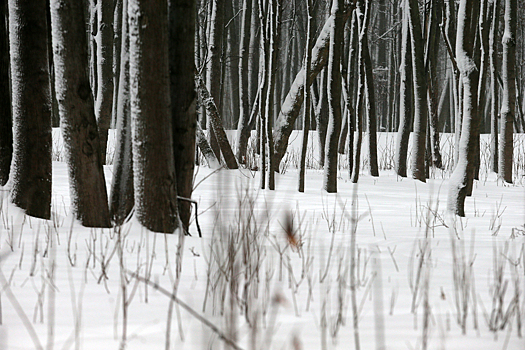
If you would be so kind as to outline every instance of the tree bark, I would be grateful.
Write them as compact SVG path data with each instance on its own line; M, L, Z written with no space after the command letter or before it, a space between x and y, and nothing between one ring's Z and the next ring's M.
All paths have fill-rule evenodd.
M10 64L8 34L6 23L7 1L3 0L0 3L0 186L4 186L7 182L9 178L13 149L12 116L11 111L10 82L9 71Z
M168 6L166 0L151 1L141 0L129 0L128 14L129 18L130 48L130 87L133 153L134 186L135 192L135 214L142 225L153 232L173 233L179 226L176 177L174 163L171 122L170 97L169 62Z
M237 130L237 150L236 155L238 163L245 164L246 152L250 135L250 99L249 72L248 68L250 57L249 58L251 28L252 0L243 0L242 16L241 35L239 70L239 85L240 103L239 118Z
M114 85L113 80L113 36L114 0L98 0L97 6L98 30L96 38L97 45L97 89L95 105L95 114L97 121L101 146L101 153L102 163L106 165L106 160L108 132L110 126Z
M501 109L501 130L499 150L499 175L506 183L512 183L513 147L513 127L515 116L516 86L515 82L516 72L516 44L517 0L505 0L505 12L504 19L505 27L502 39L503 52L502 61L502 73L503 89Z
M421 29L421 25L418 2L417 0L408 0L408 17L411 39L411 48L413 75L414 95L413 105L414 107L414 130L413 134L414 138L413 146L412 169L412 177L426 183L425 151L428 114L427 99L427 86L425 73L424 54L424 43Z
M94 103L89 81L87 42L84 14L81 1L73 0L52 0L51 6L53 53L55 71L56 75L55 84L63 137L65 142L65 150L69 173L71 202L76 217L84 226L93 227L110 227L110 222L106 189L100 151L100 143L94 111Z
M51 109L50 79L48 55L48 37L46 7L46 0L17 0L9 2L9 17L11 65L14 148L11 171L11 199L13 203L24 210L28 215L46 219L50 219L51 204L52 162L51 158L52 148Z
M297 74L288 94L283 104L274 128L273 136L275 148L275 166L278 167L287 149L289 137L293 129L294 123L300 112L304 97L305 72L302 68ZM312 58L311 77L315 78L325 65L327 61L331 27L334 23L334 16L330 16L322 29L312 50ZM353 2L343 9L343 22L348 18L353 8Z
M343 10L343 0L333 0L331 10L331 16L334 17L334 23L330 31L330 40L328 64L328 91L329 113L329 119L327 131L327 141L325 155L325 163L323 189L329 193L337 193L338 147L341 124L341 76L340 67L344 25Z
M169 7L170 83L171 105L175 170L177 178L177 194L182 197L191 198L193 187L194 163L196 140L196 127L197 123L195 81L194 72L194 32L196 16L196 5L195 0L171 0ZM191 210L191 203L186 201L179 201L179 213L183 226L187 230L189 225Z
M211 5L210 24L208 44L208 60L206 74L206 87L214 101L218 111L220 111L222 106L221 101L221 63L222 47L224 28L224 8L225 0L212 0ZM215 154L217 159L221 159L220 147L212 125L212 118L208 115L206 121L206 126L208 133L211 147Z
M413 90L412 81L411 43L409 26L407 0L403 0L402 12L403 16L402 25L401 54L400 77L400 96L399 119L399 123L396 141L395 166L397 175L403 177L407 177L407 159L409 138L413 120L412 99L412 92Z
M113 176L110 199L110 215L113 222L117 225L121 225L133 209L134 203L133 172L132 146L130 94L129 59L129 40L128 17L127 13L128 5L128 0L123 0L122 11L121 49L119 86L116 113L116 129L117 135L113 171Z
M490 165L492 171L498 173L498 155L499 151L498 147L499 143L498 134L499 91L497 77L498 57L497 46L497 38L499 25L498 6L498 0L491 0L494 2L490 7L489 12L491 9L492 19L489 37L489 51L490 69L491 85L490 89L491 99L490 147Z
M477 27L477 23L479 18L479 0L461 0L458 12L458 19L456 49L457 62L463 84L462 109L463 120L459 148L458 161L455 169L449 181L448 203L447 204L448 210L460 216L465 216L464 205L465 198L467 194L469 182L473 180L474 173L475 139L473 136L479 126L478 102L477 100L479 76L479 62L476 62L475 55L475 40Z

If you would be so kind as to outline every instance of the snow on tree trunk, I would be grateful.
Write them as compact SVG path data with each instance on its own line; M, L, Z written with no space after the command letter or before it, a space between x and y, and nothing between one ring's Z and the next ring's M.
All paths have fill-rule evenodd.
M102 163L106 165L106 155L108 134L108 130L110 126L112 109L114 82L113 84L113 36L114 0L98 0L97 6L98 22L98 31L96 39L97 43L97 52L96 56L97 62L97 89L95 105L95 113L97 121L101 146L101 151Z
M245 164L246 151L250 134L250 107L249 92L250 88L249 83L249 74L248 67L250 58L249 55L249 47L251 31L252 0L244 0L242 10L241 40L240 49L239 72L239 85L240 103L239 118L237 130L237 150L236 154L237 160L240 164Z
M152 231L172 234L179 225L176 178L172 142L168 48L169 43L168 26L168 9L166 0L160 0L152 2L144 0L129 0L128 10L130 41L130 89L133 153L133 163L135 198L135 214L142 225Z
M196 5L194 0L171 0L169 8L170 62L170 84L174 158L177 181L177 195L186 198L192 198L196 140L196 126L197 122L196 105L195 78L193 72L195 65L194 61ZM191 212L191 202L180 200L179 204L179 213L183 226L187 230L189 225Z
M214 101L218 111L220 111L222 106L221 99L221 61L224 26L224 8L225 0L212 0L211 5L211 12L209 20L208 55L206 74L206 87ZM220 147L212 124L213 122L211 117L207 115L206 126L209 137L210 145L215 154L217 159L220 159Z
M479 66L475 59L475 40L477 27L477 23L479 18L479 0L461 0L458 12L457 38L456 45L456 58L463 85L462 108L463 119L459 147L458 161L449 181L448 203L447 204L448 210L460 216L465 216L464 206L465 198L468 192L468 182L473 180L474 172L474 162L476 148L474 135L479 125L478 98Z
M114 84L112 104L112 110L111 114L112 118L111 122L113 127L115 126L116 122L117 108L120 78L120 62L121 58L122 38L122 29L123 7L123 0L115 0L114 16L113 25L114 34L113 41L113 72Z
M409 138L413 120L412 115L412 92L413 88L412 83L411 43L408 19L408 8L406 4L408 0L404 0L402 13L403 17L402 26L401 53L400 78L400 95L399 118L399 124L396 141L395 162L396 174L402 177L407 177L407 159Z
M424 53L424 43L422 35L421 25L418 2L417 0L408 0L407 4L409 28L410 28L413 77L414 95L413 105L414 109L414 123L412 161L411 167L412 171L412 177L426 183L426 174L425 159L428 111L427 102L427 86L425 70Z
M130 104L129 67L129 36L127 11L128 5L128 0L123 0L122 12L121 50L119 86L116 111L116 129L117 135L113 171L113 177L110 198L110 214L113 221L118 225L122 224L133 208L134 204L132 144Z
M55 85L65 149L69 172L70 194L73 212L82 225L90 227L110 227L110 221L106 188L102 166L100 150L100 143L94 111L93 95L90 87L88 71L88 50L83 6L82 2L75 0L59 1L51 1L52 36L55 73Z
M13 142L12 125L10 79L9 74L10 64L8 35L6 21L7 1L5 0L0 2L0 186L4 186L7 182L9 177L13 148Z
M49 70L48 51L48 32L45 0L17 0L9 2L9 29L10 35L12 98L14 148L11 172L11 199L14 204L25 210L27 215L46 219L50 219L51 203L52 163L51 157L52 147L50 76Z
M516 72L516 44L517 0L505 0L505 12L504 19L505 27L502 39L503 52L502 61L502 73L503 89L501 111L501 130L499 150L499 175L506 183L512 183L513 145L513 128L515 116L516 86L515 82Z
M325 165L324 172L323 189L329 193L337 193L338 147L341 124L341 76L340 67L344 25L343 10L343 0L333 0L331 10L331 15L335 20L330 32L330 39L328 65L328 91L329 113L329 119L327 131L327 140L325 154Z
M202 79L199 75L195 75L196 87L200 98L206 109L207 114L213 130L224 158L226 165L229 169L237 169L238 165L224 129L222 123L218 110L213 98L208 91Z
M275 166L278 167L285 153L288 146L288 141L296 119L300 112L304 97L305 72L303 68L298 72L292 85L281 107L278 119L276 120L273 134L274 144ZM328 55L331 28L334 23L334 16L330 15L320 33L312 50L312 64L310 73L312 79L316 77L326 64ZM351 13L350 8L345 7L342 14L344 22Z
M326 64L320 73L319 94L318 100L316 104L314 102L315 110L314 110L317 128L317 135L319 155L319 165L321 168L324 167L325 161L325 153L326 137L328 121L328 103L327 92L328 88L327 67Z
M204 133L201 128L197 122L196 138L196 142L200 150L204 156L208 164L211 169L217 169L221 166L209 144Z

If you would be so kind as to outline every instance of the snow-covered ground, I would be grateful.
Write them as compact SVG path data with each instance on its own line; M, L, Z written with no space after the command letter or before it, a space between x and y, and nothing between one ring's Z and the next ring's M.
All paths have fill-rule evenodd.
M122 346L124 318L126 325L126 349L165 349L167 335L172 349L225 349L219 333L236 342L241 349L355 349L355 333L363 349L421 349L426 338L430 349L525 349L525 318L525 194L523 185L505 185L488 171L475 186L473 196L466 199L466 219L452 218L446 213L447 173L437 174L426 183L397 177L392 170L383 170L378 178L369 177L365 168L358 185L350 184L346 170L341 170L337 195L322 192L322 171L307 170L305 193L297 193L297 173L292 164L276 178L276 191L259 190L259 173L246 170L214 172L204 166L197 169L193 198L199 203L199 221L203 236L199 239L194 221L178 255L181 236L146 233L133 218L118 230L83 228L70 215L67 170L64 162L53 163L53 218L50 222L27 217L8 202L7 189L0 189L0 349L116 349ZM357 327L354 327L350 271L352 231L356 236L355 258ZM393 136L384 133L381 155L392 151L388 144ZM169 302L175 286L181 305ZM151 281L149 285L132 277L133 273ZM109 189L112 166L105 167ZM218 330L213 330L202 321L213 323ZM465 335L460 324L465 319ZM190 307L196 315L187 311L184 306Z

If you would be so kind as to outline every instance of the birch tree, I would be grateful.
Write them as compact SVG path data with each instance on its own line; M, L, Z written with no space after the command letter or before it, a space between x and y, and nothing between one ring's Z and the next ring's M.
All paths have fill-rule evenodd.
M0 186L4 186L7 182L9 177L13 148L12 120L11 107L10 88L9 73L10 65L8 34L6 22L7 0L1 0L0 3Z
M502 61L502 73L503 91L501 105L501 129L499 151L499 175L506 183L512 183L513 145L513 130L515 115L516 89L515 81L516 73L516 33L517 11L517 0L505 0L504 31L502 39L503 52Z
M130 92L133 150L133 162L135 201L135 214L141 224L148 229L155 232L172 233L179 225L176 178L172 145L170 97L168 34L168 8L166 0L151 1L143 0L129 0L128 7L130 43Z
M52 37L55 74L55 85L68 168L72 208L75 215L82 225L90 227L110 227L110 222L106 188L102 166L99 135L94 110L94 103L89 81L87 43L85 21L82 2L75 0L51 0Z
M14 149L12 162L11 183L11 199L13 203L24 210L28 215L46 219L50 219L51 200L52 163L51 159L52 145L50 79L48 55L48 32L45 0L17 0L9 2L9 21L11 64Z

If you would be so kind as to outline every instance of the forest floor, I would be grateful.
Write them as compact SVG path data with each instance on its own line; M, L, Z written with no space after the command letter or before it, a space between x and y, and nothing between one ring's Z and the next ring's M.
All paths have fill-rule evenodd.
M194 199L198 202L198 219L203 237L199 238L195 221L190 225L191 236L154 234L142 229L134 218L118 229L93 229L80 226L70 214L67 168L63 161L53 162L53 218L48 221L29 218L8 202L7 188L0 188L0 349L165 349L168 340L170 349L227 349L222 337L230 339L241 349L355 349L357 337L361 349L497 349L520 350L525 348L525 191L519 174L515 185L504 184L487 170L475 184L473 196L466 199L466 218L453 217L446 212L448 173L440 171L425 183L396 176L392 170L382 170L379 178L369 176L365 167L357 185L348 182L347 170L341 169L337 195L322 191L322 170L307 169L305 193L297 193L297 172L291 159L285 172L276 176L276 191L259 190L259 173L248 169L214 171L204 166L196 168ZM379 157L387 164L390 139L384 135ZM105 167L107 182L111 181L112 166ZM56 160L61 150L55 148Z

